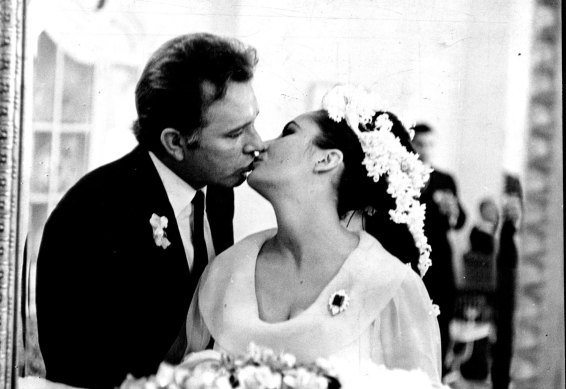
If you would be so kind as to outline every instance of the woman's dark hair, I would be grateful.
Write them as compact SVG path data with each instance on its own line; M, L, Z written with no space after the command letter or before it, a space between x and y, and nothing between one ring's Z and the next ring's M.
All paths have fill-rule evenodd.
M369 176L363 161L365 156L357 136L344 120L337 122L328 117L327 112L322 110L314 112L314 119L320 127L320 134L313 140L313 144L322 149L338 149L342 151L344 158L344 170L338 185L338 211L341 217L345 215L350 211L363 211L370 206L376 211L371 215L366 214L365 221L365 230L379 240L385 249L405 263L410 263L415 271L419 258L419 251L412 236L406 224L397 224L390 219L389 211L395 209L395 201L387 191L388 184L386 177L381 177L377 183ZM371 123L366 126L360 126L361 131L371 130L373 122L380 114L387 113L393 124L392 131L399 139L401 143L407 150L414 152L408 132L398 118L393 113L380 111L375 114Z
M258 61L255 49L247 46L237 40L204 33L198 33L179 36L163 44L151 57L145 67L135 90L136 106L138 118L134 123L134 133L140 145L150 150L156 151L161 149L160 135L164 128L173 128L198 141L199 130L206 125L204 115L210 105L225 96L229 81L244 82L252 79L254 68Z

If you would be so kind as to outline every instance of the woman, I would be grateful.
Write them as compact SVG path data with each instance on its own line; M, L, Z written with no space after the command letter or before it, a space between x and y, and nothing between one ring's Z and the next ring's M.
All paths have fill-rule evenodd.
M371 97L352 87L337 87L325 97L325 110L303 114L286 125L280 137L268 143L266 151L260 156L248 178L249 185L272 203L279 229L261 232L246 238L217 257L206 270L192 305L188 338L190 351L204 348L212 335L216 349L238 354L243 354L250 342L294 354L300 361L313 361L319 357L338 360L360 370L367 360L392 368L423 369L433 382L440 382L440 341L434 308L419 276L400 261L412 262L424 272L428 259L428 247L422 232L422 208L416 207L415 198L428 173L411 151L409 134L396 117L371 108ZM393 199L388 190L398 198Z

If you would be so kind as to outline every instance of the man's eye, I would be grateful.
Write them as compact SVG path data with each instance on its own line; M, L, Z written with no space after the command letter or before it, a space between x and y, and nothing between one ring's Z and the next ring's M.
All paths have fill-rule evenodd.
M231 132L226 135L230 138L237 138L242 135L243 131L242 130L238 130L238 131Z

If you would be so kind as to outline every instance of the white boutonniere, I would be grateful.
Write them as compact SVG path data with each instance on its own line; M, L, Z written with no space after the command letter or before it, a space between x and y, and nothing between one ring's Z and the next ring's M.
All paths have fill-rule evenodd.
M150 219L150 224L153 230L153 236L156 246L159 246L165 249L172 243L168 239L165 229L168 225L168 221L167 217L163 216L158 216L157 214L153 213Z

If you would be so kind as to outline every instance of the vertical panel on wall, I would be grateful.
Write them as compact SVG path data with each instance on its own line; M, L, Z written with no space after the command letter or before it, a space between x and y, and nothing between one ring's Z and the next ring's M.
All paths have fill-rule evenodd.
M535 4L535 15L533 19L533 34L531 68L531 94L529 104L526 169L525 176L525 213L522 238L522 255L519 265L517 298L515 357L513 371L513 379L517 388L537 388L564 387L563 266L563 208L560 200L563 196L561 146L561 86L560 2L555 0L537 0Z

